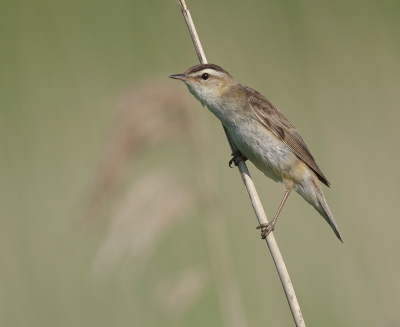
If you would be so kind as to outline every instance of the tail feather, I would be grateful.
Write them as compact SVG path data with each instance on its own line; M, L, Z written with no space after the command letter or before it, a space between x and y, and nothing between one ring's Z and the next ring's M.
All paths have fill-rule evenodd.
M323 217L329 224L335 233L339 240L343 243L344 243L343 239L337 225L331 212L324 198L322 197L323 198L319 198L319 201L321 206L321 210L319 210L317 209Z
M313 184L315 192L316 193L319 204L318 206L315 206L316 209L321 215L328 223L331 227L338 238L342 243L344 243L343 239L337 225L331 212L326 201L324 196L320 185L318 181L317 181L313 183Z

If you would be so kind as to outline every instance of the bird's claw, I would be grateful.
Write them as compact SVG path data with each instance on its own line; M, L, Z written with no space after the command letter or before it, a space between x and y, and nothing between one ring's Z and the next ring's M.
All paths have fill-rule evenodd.
M261 224L255 228L258 229L262 229L261 236L262 239L264 239L274 230L275 224L274 222L268 222L270 223L265 223Z
M233 162L235 166L238 166L239 162L243 160L244 161L249 160L239 151L237 151L231 154L234 157L230 160L229 161L229 167L233 169L232 164Z

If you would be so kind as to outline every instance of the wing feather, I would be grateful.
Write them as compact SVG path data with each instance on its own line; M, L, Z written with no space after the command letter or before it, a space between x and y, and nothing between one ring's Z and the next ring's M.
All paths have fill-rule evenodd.
M256 91L250 88L243 86L247 90L247 94L251 94L248 98L248 102L257 117L265 127L269 129L276 137L282 141L305 163L315 172L321 182L329 187L330 184L316 163L307 146L302 138L295 128L278 108L266 98Z

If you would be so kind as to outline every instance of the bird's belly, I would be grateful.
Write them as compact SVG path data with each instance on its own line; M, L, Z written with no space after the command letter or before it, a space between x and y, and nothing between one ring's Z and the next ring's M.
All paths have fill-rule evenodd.
M233 139L235 144L242 153L244 155L260 170L268 177L277 182L283 182L284 179L293 179L290 177L293 173L293 168L297 165L299 160L288 147L266 128L260 124L242 124L238 127L234 126L227 127Z

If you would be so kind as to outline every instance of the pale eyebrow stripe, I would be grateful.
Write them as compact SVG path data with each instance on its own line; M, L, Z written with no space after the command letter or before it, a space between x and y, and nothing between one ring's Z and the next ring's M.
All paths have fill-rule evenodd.
M221 67L217 65L208 63L210 64L202 64L194 66L188 69L185 73L192 76L197 72L207 69L209 69L213 70L217 72L221 72L223 74L230 75L228 72Z
M206 69L201 70L197 72L194 76L200 76L204 74L204 73L208 73L209 75L222 77L223 76L225 75L221 72L217 71L213 69L206 68Z

